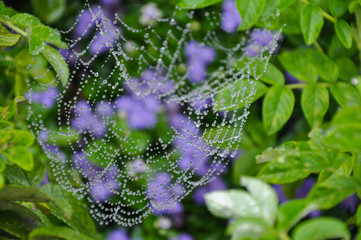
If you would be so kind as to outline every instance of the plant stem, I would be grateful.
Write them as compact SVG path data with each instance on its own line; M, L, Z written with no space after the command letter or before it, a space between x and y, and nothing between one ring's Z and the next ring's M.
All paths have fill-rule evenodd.
M29 36L28 35L25 31L12 24L11 22L5 19L0 17L0 22L4 24L16 32L20 34L25 37Z
M307 86L309 84L307 83L298 83L294 84L288 84L285 86L291 89L301 89ZM330 84L328 83L318 83L318 85L321 85L325 87L330 87Z
M282 240L291 240L291 239L288 235L287 233L282 231L283 232L279 232L278 237Z
M319 52L324 53L323 49L322 48L318 42L316 40L314 43L315 48L319 51Z
M360 67L361 69L361 9L357 9L355 13L356 19L356 28L354 32L353 33L355 34L353 34L356 41L358 50L359 50L359 55Z
M330 21L334 23L338 20L337 19L333 17L329 14L321 9L322 13L323 16ZM307 0L303 0L301 1L307 4L312 4Z

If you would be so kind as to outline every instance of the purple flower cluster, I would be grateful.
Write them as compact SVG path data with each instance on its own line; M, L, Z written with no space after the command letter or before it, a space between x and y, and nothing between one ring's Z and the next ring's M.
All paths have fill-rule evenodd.
M272 44L275 37L270 31L266 30L256 29L251 34L250 42L248 44L246 48L246 52L248 56L256 56L260 54L263 50L264 49L271 50L272 48Z
M112 108L108 102L100 102L97 108L97 113L100 113L100 115L94 114L91 107L87 102L82 100L77 103L74 110L75 116L72 121L72 127L75 129L84 133L88 132L89 133L96 137L102 137L107 132L107 128L105 124L101 119L102 117L111 115L113 113L108 108ZM104 106L107 106L105 110Z
M119 97L115 102L115 105L119 113L126 115L128 124L132 129L150 129L154 127L158 119L157 115L161 108L159 101L153 94L148 94L149 88L153 86L148 86L149 82L147 78L151 77L150 75L152 72L146 70L142 75L142 79L135 79L131 81L140 92L140 94L146 93L147 95L142 98L128 88L130 94Z
M172 183L172 176L167 173L158 173L153 180L149 181L147 189L147 194L151 201L152 206L155 214L160 215L166 214L175 215L179 214L183 211L183 207L181 203L177 200L184 195L185 191L184 187L178 183Z
M95 199L101 202L104 202L110 198L119 187L117 180L116 180L119 170L114 166L110 168L106 169L101 168L96 166L87 160L85 154L80 152L73 155L73 166L79 171L81 175L89 181L90 190L89 191L90 195Z
M191 235L183 233L181 234L177 237L170 239L173 240L194 240L194 239Z
M56 88L51 86L52 87L50 87L44 91L40 92L28 92L25 94L25 98L28 100L33 102L42 104L45 108L49 108L53 107L56 102L56 99L59 93L57 89Z
M237 10L236 5L234 0L227 0L223 2L223 11L222 16L221 25L224 31L229 32L229 33L237 31L238 28L242 22L241 16Z
M107 236L107 240L130 240L130 239L125 231L121 229L117 229L112 232Z
M76 38L82 36L87 37L96 26L96 21L100 22L102 23L99 29L98 28L96 34L94 37L89 48L90 54L101 54L106 52L113 47L118 38L119 28L112 23L114 6L118 2L114 0L110 0L106 1L103 1L104 7L101 14L100 7L94 6L86 10L80 15L77 26L74 33ZM106 16L108 19L102 18L102 13Z
M207 73L207 66L215 60L216 54L215 50L213 48L206 46L204 46L200 43L195 41L191 41L186 44L185 51L188 61L187 66L188 64L188 73L190 81L194 83L198 83L203 81L206 79Z

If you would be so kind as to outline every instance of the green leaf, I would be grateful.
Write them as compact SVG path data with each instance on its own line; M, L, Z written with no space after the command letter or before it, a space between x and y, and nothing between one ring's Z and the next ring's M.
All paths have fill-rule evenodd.
M318 126L322 123L324 115L325 115L328 109L329 103L329 94L327 88L321 85L317 84L316 85L312 84L308 84L304 89L301 96L301 106L304 114L311 128Z
M0 175L0 192L2 190L5 185L5 178L3 174L1 172Z
M39 189L35 187L31 187L11 186L5 186L1 192L0 193L0 200L13 201L17 201L38 202L46 202L51 200L48 195Z
M15 146L15 147L8 149L5 152L6 157L10 160L9 161L17 165L23 169L27 171L31 171L33 168L34 163L32 154L28 151L26 147L19 146Z
M94 237L96 233L95 226L89 212L82 201L81 201L76 198L70 193L60 187L60 186L52 184L47 184L42 186L41 185L41 190L46 193L50 197L52 202L47 203L53 214L58 218L63 221L71 227L81 233L86 235L90 237Z
M264 84L259 81L255 80L248 80L244 79L244 80L231 83L225 86L221 92L217 94L214 105L213 104L214 109L219 111L234 110L239 109L244 107L248 104L250 104L254 102L265 94L267 90L267 88Z
M265 63L261 63L257 64L254 76L257 79L258 76L260 78L258 79L268 84L274 85L278 84L280 85L284 85L285 81L285 79L283 73L276 67L273 64L269 63L266 66Z
M251 0L253 1L245 0L236 0L236 5L238 12L239 12L242 19L242 22L239 28L239 30L246 30L252 27L259 20L262 15L264 8L266 4L267 0Z
M346 224L339 220L335 218L325 217L319 217L319 218L307 220L296 227L293 233L292 240L305 240L305 239L309 240L330 239L341 238L345 240L350 239L350 234L348 231Z
M30 132L22 130L14 130L13 133L12 139L10 140L10 144L15 144L13 145L24 147L28 147L32 145L34 141L34 137L33 136Z
M42 41L45 42L49 43L53 45L62 49L68 48L67 47L67 45L63 42L62 42L60 34L54 29L47 26L41 25L40 25L32 28L31 33L31 38L37 38Z
M297 200L292 200L281 205L277 215L277 228L286 232L304 217L310 213L311 212L317 209L317 207L315 204L311 204L307 201L304 199L295 199Z
M207 194L205 196L206 205L209 211L214 215L221 218L227 218L250 217L261 217L261 211L260 207L258 203L251 195L244 191L238 190L222 190L220 191L214 191Z
M278 208L278 198L276 193L273 188L264 182L256 178L246 177L242 177L241 180L241 185L246 187L249 192L258 204L260 206L262 215L265 220L272 226L275 220ZM267 199L267 201L264 200Z
M338 66L340 78L345 81L351 82L352 78L356 77L358 74L358 69L355 63L350 59L346 57L341 58L337 59L336 63Z
M16 114L17 110L17 106L15 102L14 101L10 101L8 105L5 107L0 107L0 120L8 120L10 119ZM1 127L0 127L1 130L3 128Z
M31 28L36 26L41 25L41 24L40 20L36 17L32 15L25 13L18 13L11 17L11 22L18 26L24 27L24 28L28 27L32 27Z
M341 19L340 19L336 21L335 26L335 30L337 35L341 42L346 48L350 49L352 46L352 31L351 27L345 20Z
M221 0L181 0L178 5L180 7L186 9L194 9L203 8L217 3L223 1Z
M222 127L220 124L219 126L212 128L208 129L204 132L203 137L204 141L214 147L218 147L222 149L231 149L235 150L239 149L244 140L242 136L236 138L235 136L237 136L238 132L237 128L231 128L231 126L226 126Z
M278 6L279 9L281 10L281 9L289 7L297 1L295 0L280 0Z
M269 0L265 2L267 3L266 4L263 11L262 16L260 20L261 21L270 21L273 19L269 19L274 16L275 16L279 2L281 1L279 0Z
M281 129L291 116L292 114L295 102L295 98L293 93L291 89L281 86L274 86L269 89L263 101L262 112L262 117L264 126L268 134L270 135L275 133Z
M316 82L318 78L318 74L317 70L307 57L304 49L297 49L297 50L285 52L281 53L278 57L283 66L291 75L300 80L305 82L312 83Z
M262 168L258 175L259 178L268 182L275 184L283 184L293 182L307 177L312 173L320 172L320 171L329 166L327 159L320 153L313 151L301 151L295 154L285 155L281 155L273 160Z
M343 107L352 106L360 106L361 104L361 100L360 95L356 88L352 85L350 83L342 82L337 82L336 84L331 86L330 89L331 93L339 105Z
M54 23L55 22L61 18L64 14L64 13L66 6L66 0L32 0L32 6L36 15L40 17L45 23L50 24Z
M0 47L4 47L13 46L20 40L21 36L22 35L17 34L5 33L0 32Z
M321 31L324 24L323 16L322 15L322 11L320 7L310 4L306 4L303 9L302 9L300 22L305 42L308 45L313 44L317 39Z
M328 6L330 11L333 16L337 18L342 16L343 15L344 15L348 8L349 2L350 1L340 0L328 0Z
M66 227L54 226L44 226L33 230L29 235L29 240L44 239L45 236L47 240L50 237L55 237L68 240L80 239L85 240L90 240L94 238L90 238L85 235Z
M38 219L30 218L26 216L23 214L17 213L13 211L0 211L0 228L14 236L15 236L21 239L27 239L28 234L34 229L42 225Z
M241 218L234 221L227 227L226 232L228 235L232 235L232 239L238 239L236 240L245 239L258 239L262 236L269 230L270 226L263 218L255 217L247 217L245 218Z
M323 142L327 145L334 148L340 149L344 151L357 151L361 149L361 124L359 123L354 123L356 124L344 125L338 126L330 130L325 137Z
M5 6L4 2L2 1L0 1L0 16L7 16L5 17L9 18L17 13L17 11L11 8Z
M310 203L317 204L318 208L325 209L329 209L337 205L343 200L354 193L361 188L360 183L356 179L352 177L344 176L338 174L334 174L324 181L315 185L310 192L307 199Z
M304 50L308 59L322 79L328 82L334 82L338 79L339 75L339 72L338 67L335 62L334 62L326 55L314 49L306 49Z
M54 69L62 84L64 86L66 85L69 79L69 69L67 64L61 54L53 48L49 46L44 46L42 53L44 56Z
M236 161L233 165L232 170L232 178L234 183L237 184L239 183L239 177L243 175L245 175L252 176L257 174L260 168L260 165L256 164L255 159L256 156L261 153L261 150L254 148L255 149L245 151Z

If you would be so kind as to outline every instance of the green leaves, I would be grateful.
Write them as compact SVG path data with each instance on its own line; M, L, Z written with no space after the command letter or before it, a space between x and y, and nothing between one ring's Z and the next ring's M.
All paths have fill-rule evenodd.
M326 217L318 217L320 218L307 220L295 228L292 239L295 240L313 240L326 239L333 238L331 239L340 238L346 240L350 239L350 234L348 231L346 224L339 220L334 218Z
M213 107L217 110L221 111L238 109L244 107L248 104L250 104L254 102L265 94L267 90L267 88L264 84L259 81L255 80L248 80L244 79L244 80L239 81L226 85L222 91L217 94Z
M90 240L94 238L90 238L85 235L66 227L52 226L46 226L38 228L37 228L30 233L29 236L29 240L44 239L44 237L55 237L67 240L79 239L88 240Z
M332 95L340 106L344 107L351 106L360 106L361 103L361 99L360 94L354 86L349 83L343 82L337 82L336 84L331 86L330 89Z
M312 173L319 172L329 166L328 159L324 156L323 152L318 150L310 143L301 141L297 142L291 141L292 142L287 142L274 149L267 150L257 157L257 161L260 162L271 161L263 167L259 173L258 177L268 182L276 184L281 184L293 182L307 177Z
M246 30L252 27L259 20L262 15L264 8L266 4L267 0L251 0L253 1L245 0L236 0L236 5L238 12L239 12L242 19L242 22L239 28L239 30Z
M257 203L256 200L251 197L247 192L239 190L223 190L221 191L214 191L206 195L205 199L207 207L212 214L218 217L225 218L233 218L253 216L260 216L260 207Z
M309 124L312 128L321 124L324 116L328 110L329 102L329 94L327 88L323 86L318 84L314 85L315 84L308 84L304 89L301 96L301 106L304 114Z
M334 17L341 17L347 10L349 3L349 1L341 0L328 0L328 7L331 13Z
M336 173L331 176L324 181L316 184L310 192L307 198L309 202L316 204L319 208L324 209L328 209L334 207L347 197L354 193L358 190L360 190L361 186L359 182L355 178L341 175Z
M332 122L332 126L327 133L323 141L326 145L345 151L358 151L361 147L361 107L357 106L347 107L343 109L335 115Z
M324 24L323 16L322 15L322 11L320 7L310 4L306 4L303 8L301 14L300 22L305 42L309 45L315 42L317 39L321 31Z
M265 83L273 85L279 84L280 85L284 85L285 81L284 75L283 74L277 67L270 63L269 64L268 62L266 67L264 63L261 63L257 64L254 76L255 78L259 77L259 80L263 81Z
M180 7L186 9L192 9L203 8L217 3L223 1L221 0L181 0L178 5Z
M291 116L292 114L295 102L295 98L293 93L291 89L281 86L274 86L269 89L266 95L263 102L262 111L263 124L268 134L270 135L276 132L281 129Z
M352 30L350 26L345 20L341 19L339 20L337 20L335 24L335 30L337 35L341 42L346 48L350 49L352 45Z
M312 63L309 60L305 54L304 49L297 49L297 50L285 52L281 53L278 57L283 66L291 75L300 80L305 82L312 83L316 82L318 77L318 73L316 69Z
M31 171L33 169L34 163L33 158L31 154L27 149L26 147L16 146L4 152L5 156L7 157L9 161L19 166L23 169L27 171Z
M285 203L281 206L278 212L277 219L277 229L285 231L287 231L292 227L304 217L312 211L317 209L317 206L314 204L310 204L307 200L303 199L297 199Z
M260 206L262 215L265 220L271 225L272 225L275 220L278 208L278 199L277 195L272 187L257 178L243 177L241 179L241 185L245 186L252 196ZM267 202L263 200L267 199Z
M274 223L278 207L278 199L276 194L272 187L265 183L255 178L247 177L241 177L241 184L247 188L248 192L241 190L237 190L215 191L207 194L205 198L207 207L213 214L219 217L227 218L232 217L237 218L227 229L227 234L232 235L232 239L244 239L260 237L270 232L270 228Z
M61 54L53 48L49 46L45 45L41 52L54 69L62 84L64 86L66 85L69 79L69 68Z
M14 46L19 40L21 36L22 35L16 34L14 34L10 33L0 22L0 47Z

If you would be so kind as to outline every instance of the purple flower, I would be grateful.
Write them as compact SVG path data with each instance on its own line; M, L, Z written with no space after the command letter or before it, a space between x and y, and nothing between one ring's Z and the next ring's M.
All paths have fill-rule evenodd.
M51 181L49 179L49 175L48 171L47 171L43 180L40 184L39 186L47 184Z
M157 99L151 96L143 97L145 98L140 99L134 94L128 96L123 96L117 99L115 103L117 108L118 112L126 114L129 126L133 129L146 129L153 128L157 122L157 114L160 109L160 105Z
M98 167L93 164L87 160L84 153L82 152L77 152L79 153L75 153L72 158L73 160L73 165L79 172L84 178L90 179L97 175L101 170L102 169Z
M85 36L89 35L91 30L95 25L95 20L101 21L101 17L99 13L100 11L98 7L96 6L94 6L90 9L86 9L88 10L83 11L79 18L78 23L75 29L75 37Z
M203 45L195 41L191 41L186 44L185 51L186 54L188 59L188 72L189 78L193 83L197 83L201 82L206 79L207 73L207 65L208 65L215 60L216 54L213 48L207 46L203 46Z
M303 183L297 190L295 194L295 198L306 198L308 194L315 184L316 183L315 180L314 180L310 178L306 178Z
M274 184L273 186L272 184L273 189L275 190L279 200L280 204L284 203L288 201L288 198L286 197L282 187L282 185L278 185Z
M181 234L177 237L175 238L170 239L172 240L194 240L194 239L191 235L183 233Z
M155 20L161 18L163 15L162 11L158 9L157 5L154 3L148 3L142 7L141 10L141 16L139 20L142 25L151 25L154 21Z
M74 109L75 117L72 121L72 127L77 130L82 130L80 131L88 132L92 134L96 137L101 137L106 133L107 129L103 122L94 115L92 111L91 107L88 103L84 101L79 101L81 102L78 102Z
M119 186L117 180L116 181L117 173L120 171L115 167L108 169L104 174L104 170L100 171L98 175L92 180L90 186L90 190L89 192L92 197L100 201L100 202L104 202L109 199L112 195L114 195L115 191L119 189Z
M285 72L284 74L286 81L286 82L291 83L302 83L302 81L300 81L300 80L296 78L288 72Z
M120 3L120 0L102 0L102 3L106 6L111 6L116 5Z
M250 40L245 50L246 50L246 54L249 56L256 56L260 54L263 50L263 49L270 50L272 49L272 44L275 37L271 32L267 30L255 29L251 34Z
M223 4L223 9L221 25L224 30L231 33L237 31L238 28L242 21L241 17L236 7L235 1L233 0L225 0Z
M50 87L44 91L40 92L27 92L25 95L26 98L34 102L42 104L45 108L49 108L53 107L56 102L56 99L59 93L57 89L54 87Z
M174 184L171 183L172 179L172 176L166 173L159 173L156 177L148 183L147 194L151 201L152 207L154 211L154 214L159 215L169 214L170 215L175 215L179 214L183 212L183 208L182 204L178 200L185 192L184 188L180 183Z
M107 240L130 240L130 239L125 231L121 229L117 229L112 232L107 236Z
M344 211L348 211L354 214L356 211L357 207L360 202L360 200L357 195L358 194L353 194L342 201L339 205Z
M95 111L98 116L109 116L113 115L113 108L111 103L107 101L102 101L98 103L97 104L96 109Z
M102 31L97 32L96 36L94 37L93 41L90 46L89 50L91 54L101 54L106 52L110 49L114 47L114 43L116 42L118 38L117 31L118 28L113 24L108 22L109 26L104 27L104 24L102 27Z

